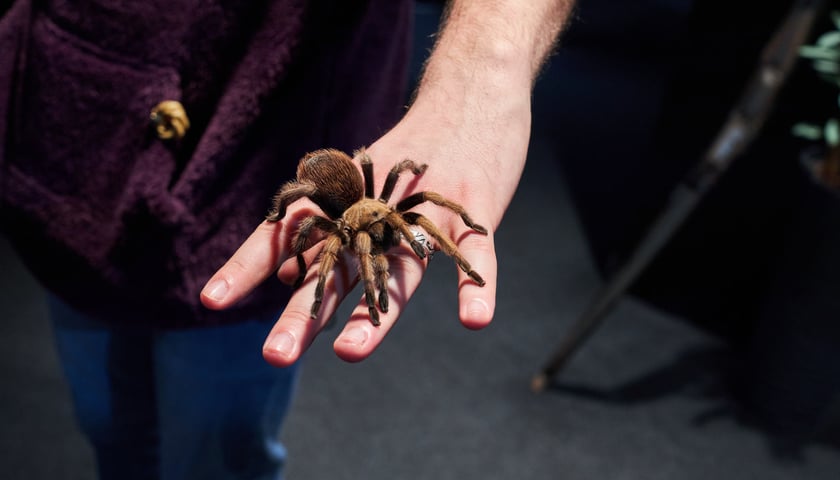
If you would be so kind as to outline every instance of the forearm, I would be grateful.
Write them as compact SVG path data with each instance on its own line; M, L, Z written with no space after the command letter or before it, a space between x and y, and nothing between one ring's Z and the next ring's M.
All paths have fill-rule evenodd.
M399 140L409 142L398 146L409 155L421 145L432 145L442 154L431 156L443 164L424 176L439 189L448 182L456 182L451 191L475 191L483 185L493 185L492 197L485 202L491 224L495 227L511 199L525 164L531 125L531 97L534 80L570 13L572 0L455 0L449 5L447 18L425 69L412 106L394 133ZM463 169L460 179L452 169ZM434 180L435 172L447 172Z
M569 16L574 0L453 0L448 4L442 29L427 65L417 95L439 88L477 87L523 89L529 93L535 77Z

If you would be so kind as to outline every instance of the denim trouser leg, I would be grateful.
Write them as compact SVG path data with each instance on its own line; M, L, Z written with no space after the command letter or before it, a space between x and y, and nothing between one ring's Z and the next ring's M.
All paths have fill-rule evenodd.
M140 328L116 328L88 318L53 298L50 305L59 354L71 391L81 429L94 447L101 479L262 479L279 478L286 453L277 438L294 389L297 368L279 369L270 366L262 359L261 346L274 318L228 326L174 331L156 331Z
M297 368L281 369L270 366L262 357L262 345L272 324L264 322L252 322L240 325L172 332L160 335L155 344L155 370L157 379L158 409L160 420L162 479L276 479L285 457L285 451L278 439L278 434L290 402Z

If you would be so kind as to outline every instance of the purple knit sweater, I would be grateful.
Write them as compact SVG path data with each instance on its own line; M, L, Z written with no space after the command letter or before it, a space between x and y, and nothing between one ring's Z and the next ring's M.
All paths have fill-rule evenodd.
M0 21L0 227L44 286L72 305L91 314L168 327L220 323L280 309L288 297L288 290L272 278L232 310L216 313L200 307L199 292L212 273L219 268L263 218L275 189L293 175L297 160L304 152L327 146L350 150L371 142L395 123L403 97L411 21L410 0L49 0L43 1L19 0ZM181 141L160 141L148 122L151 108L167 98L182 102L193 125Z

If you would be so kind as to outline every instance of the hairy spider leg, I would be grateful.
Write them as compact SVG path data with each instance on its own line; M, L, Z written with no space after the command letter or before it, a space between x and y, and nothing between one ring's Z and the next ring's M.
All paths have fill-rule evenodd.
M415 235L410 229L407 222L403 218L403 216L396 212L391 212L384 220L394 229L402 234L402 235L410 245L417 256L422 259L425 258L426 254L425 246L415 239Z
M421 214L414 212L407 212L402 215L409 224L420 226L435 239L443 252L455 260L456 264L474 281L480 286L484 286L486 282L483 279L478 273L474 271L469 263L462 255L453 241L445 234L432 222ZM477 231L481 231L480 230L473 228Z
M389 300L387 286L387 281L390 275L389 272L389 263L384 253L373 254L373 268L375 275L376 287L379 291L379 306L383 313L387 313L389 308Z
M330 234L325 241L325 245L320 254L321 261L318 272L318 280L310 313L311 318L316 319L322 303L324 295L326 279L333 269L338 259L338 253L341 249L343 245L341 237L336 234Z
M289 204L301 198L316 194L317 189L314 184L293 180L283 185L279 191L275 195L273 199L273 204L271 209L265 219L270 222L277 222L285 216L286 210Z
M462 206L450 200L435 192L426 191L413 194L399 202L396 207L397 211L402 213L422 203L428 201L434 204L448 209L458 214L466 225L477 232L485 235L488 233L486 228L474 222Z
M393 246L399 245L401 241L401 235L398 228L386 217L383 221L372 224L367 232L371 239L371 252L375 277L376 288L379 292L379 296L378 301L380 310L384 313L388 313L389 303L389 299L387 287L387 281L389 277L389 263L384 253ZM392 213L395 217L399 218L399 216Z
M316 228L328 234L337 234L338 228L334 221L328 219L323 217L313 215L304 219L300 223L298 231L295 236L293 242L293 249L292 253L296 255L299 270L297 278L292 288L298 289L303 282L308 267L307 266L303 254L309 243L309 237L313 229Z
M379 313L376 308L375 290L374 279L375 278L373 260L371 252L372 246L371 238L366 231L358 231L353 240L353 248L357 255L360 263L360 275L363 282L366 303L368 308L371 322L374 326L380 326Z
M413 161L409 159L405 159L394 166L390 171L386 179L383 189L379 198L381 201L386 202L390 199L399 177L402 172L410 169L414 175L420 175L424 173L429 166L426 164L417 164Z
M360 158L360 163L364 178L365 198L374 198L374 186L373 167L372 160L363 147L358 150L353 156Z

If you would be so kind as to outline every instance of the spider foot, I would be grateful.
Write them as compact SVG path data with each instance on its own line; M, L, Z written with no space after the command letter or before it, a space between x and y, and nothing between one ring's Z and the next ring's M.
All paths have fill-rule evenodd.
M322 302L317 300L313 302L310 312L310 316L313 320L317 319L321 304L321 303Z
M465 225L480 234L487 235L489 231L484 227L474 222L470 216L465 212L460 213L461 218Z
M384 313L388 313L389 303L389 299L388 294L386 290L382 290L379 295L378 301L380 310Z
M370 320L373 325L376 326L380 326L380 324L379 313L375 307L369 307Z
M265 219L269 222L274 223L278 222L284 215L282 214L277 210L272 210L267 214Z
M427 164L421 164L412 168L412 173L416 175L422 175L427 170L428 166Z
M468 276L480 286L483 287L486 283L484 279L476 272L472 270L471 270L467 272Z
M473 223L467 223L467 227L468 226L475 231L481 234L486 235L488 234L488 230L484 227L480 225Z

